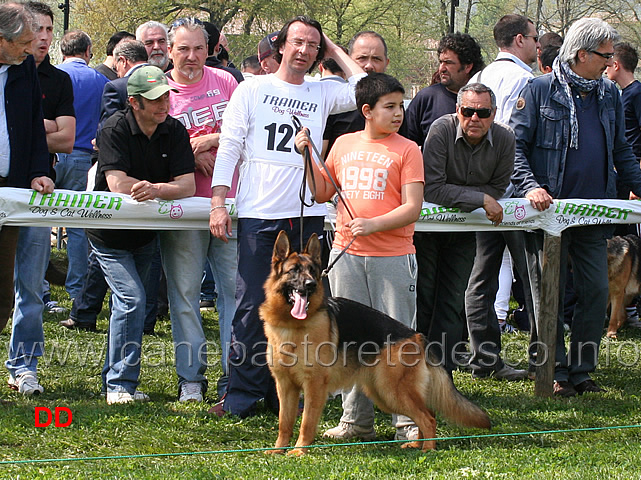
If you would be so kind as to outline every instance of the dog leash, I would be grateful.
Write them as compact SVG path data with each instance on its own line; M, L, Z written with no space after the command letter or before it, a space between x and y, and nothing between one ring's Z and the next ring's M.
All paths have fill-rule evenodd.
M312 194L312 205L315 198L315 179L313 169L311 152L308 146L303 153L304 163L304 172L303 179L299 195L301 202L300 227L300 244L303 249L303 212L304 206L310 207L311 205L306 205L304 196L308 172L311 176L311 181L312 187L309 189ZM339 198L352 220L355 218L343 196L341 188L339 187L326 166L325 162L308 132L304 128L297 116L293 115L291 117L297 134L303 129L307 138L319 161L320 166L324 169ZM341 257L345 254L356 238L354 235L351 240L321 274L322 277L326 277L331 269Z
M300 249L304 249L304 207L312 207L315 201L316 192L314 172L313 170L311 154L309 149L305 149L303 153L304 165L303 177L299 193L299 199L301 204L299 228L300 234ZM307 180L307 175L311 176L310 188L311 198L310 197L311 203L307 204L305 200L305 196ZM292 120L297 134L303 128L299 119L294 115L292 115ZM309 135L307 135L309 140Z

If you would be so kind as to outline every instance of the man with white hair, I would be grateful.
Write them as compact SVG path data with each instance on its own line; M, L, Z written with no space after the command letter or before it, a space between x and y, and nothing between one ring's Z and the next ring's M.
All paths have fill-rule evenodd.
M144 44L148 54L148 64L159 67L165 72L174 67L171 64L168 52L168 28L163 24L156 21L149 21L137 27L136 34L136 40L140 41Z
M509 122L516 135L515 171L512 180L519 194L529 199L533 207L541 211L547 209L553 201L559 203L568 198L594 199L616 198L616 176L637 195L641 195L641 170L631 147L626 141L623 105L616 86L601 75L613 63L614 45L619 37L615 29L600 19L586 18L577 21L569 29L551 73L530 80L520 94ZM566 265L569 259L573 269L575 290L578 298L571 326L570 347L566 354L562 312L558 318L554 394L563 397L603 391L589 376L596 368L608 297L607 238L611 236L613 227L607 224L568 228L562 234L560 285L565 285ZM542 248L542 235L538 235L539 247Z

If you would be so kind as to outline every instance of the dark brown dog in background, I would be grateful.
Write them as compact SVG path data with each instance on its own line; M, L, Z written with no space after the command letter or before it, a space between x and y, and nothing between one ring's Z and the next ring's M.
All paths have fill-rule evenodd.
M641 270L640 266L641 240L637 235L627 235L625 236L617 236L609 240L607 248L608 256L608 268L610 315L610 319L606 335L610 338L616 338L618 329L626 322L626 307L641 290Z
M321 279L321 245L316 235L311 236L303 253L291 252L288 236L281 230L274 247L271 273L265 284L266 299L259 310L269 344L267 358L272 374L275 378L280 405L278 438L274 449L267 453L281 453L289 444L297 416L300 391L304 392L304 408L299 436L292 454L301 455L314 440L320 418L329 393L357 385L381 410L409 416L419 426L420 438L436 438L434 410L460 426L490 428L490 420L485 412L460 394L443 368L431 364L425 357L427 342L422 335L382 313L356 302L336 297L325 300ZM425 450L435 448L435 440L420 442L411 442L404 445Z

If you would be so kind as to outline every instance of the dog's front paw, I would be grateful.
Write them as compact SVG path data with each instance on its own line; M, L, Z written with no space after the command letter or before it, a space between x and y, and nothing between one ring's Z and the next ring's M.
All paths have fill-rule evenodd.
M400 447L402 448L422 449L422 451L432 450L436 448L436 441L414 441L410 442L404 443Z
M296 448L287 452L287 455L297 456L298 457L308 454L308 449L304 448Z
M281 449L270 449L272 450L268 450L264 451L264 454L269 455L284 454L285 452L285 450Z

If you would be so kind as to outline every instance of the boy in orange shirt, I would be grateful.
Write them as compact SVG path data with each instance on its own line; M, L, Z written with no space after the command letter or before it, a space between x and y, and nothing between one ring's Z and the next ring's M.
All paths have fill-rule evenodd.
M365 118L365 130L340 136L330 151L326 160L327 172L314 164L315 199L319 203L328 201L337 192L328 179L331 174L355 218L350 217L342 201L337 206L336 233L329 264L354 240L328 274L332 294L359 302L381 311L412 328L416 328L416 289L417 267L413 242L414 225L422 209L424 176L422 155L417 145L397 133L403 121L403 87L394 77L381 73L371 73L358 82L356 89L357 107ZM324 437L345 440L356 437L367 441L375 439L373 403L355 387L351 390L342 392L344 413L338 426L325 432ZM410 418L393 414L393 422L397 430L396 440L418 440L418 429ZM296 146L301 153L309 144L308 138L303 131L296 136Z

